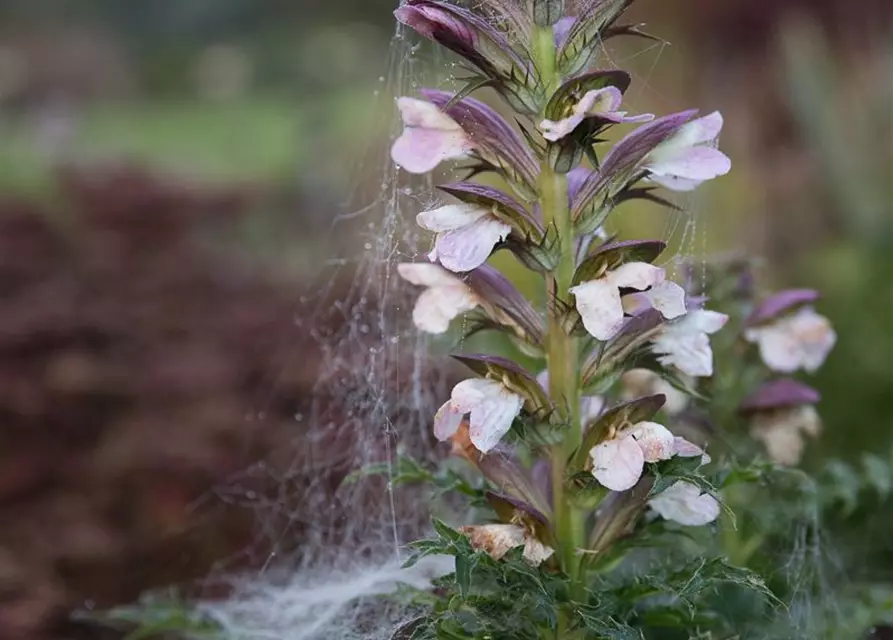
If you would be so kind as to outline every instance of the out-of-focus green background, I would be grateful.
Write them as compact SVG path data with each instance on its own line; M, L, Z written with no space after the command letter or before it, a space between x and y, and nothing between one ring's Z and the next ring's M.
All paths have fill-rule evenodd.
M0 627L22 640L97 635L66 620L72 607L130 602L144 589L195 579L250 545L256 528L249 512L194 502L255 462L301 448L295 439L321 354L293 320L297 300L328 257L364 240L332 232L332 218L363 203L348 195L383 178L364 150L387 143L388 123L370 120L394 35L392 3L381 0L163 0L158 2L7 0L0 2L0 515ZM827 430L805 464L818 469L829 455L855 459L864 450L888 451L893 421L893 14L888 0L640 0L631 13L670 44L632 41L612 45L604 65L630 67L636 80L628 99L634 110L661 113L693 106L724 111L723 149L733 158L734 171L685 202L690 215L669 226L685 251L698 257L731 250L765 258L759 281L764 287L811 286L824 292L820 308L836 325L840 341L818 378ZM668 227L664 210L631 208L621 225L627 233L663 233ZM423 48L419 61L436 59Z

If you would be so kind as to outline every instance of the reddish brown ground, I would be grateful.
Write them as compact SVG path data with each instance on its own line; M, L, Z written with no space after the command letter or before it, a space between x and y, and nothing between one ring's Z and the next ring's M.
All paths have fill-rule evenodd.
M99 607L132 601L145 589L205 576L213 563L249 547L256 522L251 511L225 507L219 499L195 502L294 436L298 427L292 418L309 396L316 352L289 331L295 296L227 260L223 252L209 249L197 227L212 227L246 209L250 192L194 188L126 167L97 172L61 174L59 206L38 207L6 201L0 208L0 640L101 637L98 630L71 625L68 613L90 599ZM281 358L283 341L301 357ZM263 409L263 420L247 418Z

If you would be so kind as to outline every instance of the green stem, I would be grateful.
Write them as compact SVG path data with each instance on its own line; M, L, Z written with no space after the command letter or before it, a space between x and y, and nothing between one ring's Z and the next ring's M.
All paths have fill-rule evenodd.
M566 489L566 462L581 443L579 346L575 338L567 334L563 325L563 313L573 302L569 292L575 269L575 249L573 224L569 208L567 175L556 173L544 161L539 178L540 204L547 235L558 240L558 265L547 277L548 323L547 352L549 375L549 393L561 413L566 429L563 443L554 447L552 454L553 496L558 546L563 568L571 578L574 590L579 589L579 560L577 549L583 546L585 533L582 514L570 505ZM545 86L554 88L560 80L556 71L556 53L552 28L538 28L534 45L537 66Z

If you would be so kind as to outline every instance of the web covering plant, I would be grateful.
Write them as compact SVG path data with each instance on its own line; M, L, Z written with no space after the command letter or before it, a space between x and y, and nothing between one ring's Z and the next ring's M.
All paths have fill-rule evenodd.
M634 549L666 544L662 536L702 540L701 551L715 546L683 528L712 524L723 511L717 483L729 484L729 469L708 474L705 433L680 435L685 421L675 420L677 434L666 427L714 373L710 336L720 331L730 317L710 309L653 263L667 247L661 240L618 240L605 235L602 227L620 204L638 198L673 207L657 190L687 191L730 170L730 160L715 147L724 121L718 111L699 118L693 110L656 118L650 114L628 115L620 106L632 79L623 70L590 69L598 47L612 36L647 34L618 22L631 0L587 0L570 16L561 0L485 0L474 10L439 0L408 0L394 13L399 21L462 57L469 64L465 88L455 94L432 90L397 100L405 128L392 147L393 161L410 173L427 173L445 161L463 161L468 178L438 188L458 202L418 213L417 224L436 235L427 262L399 264L398 272L406 281L424 288L412 313L418 329L439 335L463 313L472 318L471 331L492 330L506 334L521 353L544 362L538 374L506 358L485 354L454 355L477 376L460 382L434 417L434 434L481 474L484 484L452 483L473 505L488 507L492 523L452 527L435 520L435 538L413 542L408 567L427 555L446 554L455 557L455 572L439 580L429 612L401 628L394 638L606 638L727 636L737 630L718 608L704 604L721 582L735 584L775 598L757 574L722 555L685 554L683 542L660 557L630 555ZM775 371L814 370L824 359L836 339L827 321L806 306L817 297L810 291L780 293L752 313L744 339L758 344L765 363ZM792 380L775 380L746 400L741 409L754 417L753 434L780 464L797 463L803 434L816 435L815 392ZM486 260L504 248L545 281L547 307L540 311ZM517 129L470 93L490 86L514 112ZM394 481L439 480L409 460L402 460ZM609 148L603 136L611 127L640 124ZM506 189L470 180L484 173L498 174Z

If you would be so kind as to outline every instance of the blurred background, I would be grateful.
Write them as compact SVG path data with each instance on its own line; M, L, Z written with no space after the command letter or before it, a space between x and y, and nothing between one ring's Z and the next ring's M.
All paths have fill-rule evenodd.
M378 185L386 171L374 162L360 162L369 146L386 146L391 124L370 125L369 109L388 69L394 3L383 0L201 0L125 3L115 0L1 0L0 16L0 639L103 638L93 626L68 621L71 610L131 602L147 589L199 579L217 567L249 567L258 523L252 512L215 491L256 463L293 465L321 353L296 318L303 295L316 294L326 260L364 242L332 219L363 204L349 195ZM691 203L699 240L682 248L698 256L736 251L763 258L758 280L766 289L807 285L825 293L819 310L833 320L841 339L815 382L822 392L826 434L810 449L807 466L819 470L830 456L854 461L865 451L888 451L893 441L893 14L889 0L639 0L631 13L669 43L625 42L610 50L615 64L633 69L633 110L661 113L692 106L722 110L727 119L722 146L736 165L732 175L709 184ZM645 208L623 218L630 229L666 230L666 213ZM338 300L340 281L327 280L326 299Z

